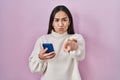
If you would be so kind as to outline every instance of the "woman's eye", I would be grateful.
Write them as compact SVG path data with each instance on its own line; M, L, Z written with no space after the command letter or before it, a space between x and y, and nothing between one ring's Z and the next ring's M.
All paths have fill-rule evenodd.
M66 22L68 20L66 19L61 20Z
M56 22L57 22L60 20L58 19L53 20Z
M63 21L67 21L65 18Z

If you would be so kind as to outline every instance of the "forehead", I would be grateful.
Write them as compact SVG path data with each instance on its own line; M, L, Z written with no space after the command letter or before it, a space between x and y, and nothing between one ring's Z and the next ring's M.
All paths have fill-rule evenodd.
M64 11L60 11L56 13L54 17L55 18L61 18L68 17L68 16Z

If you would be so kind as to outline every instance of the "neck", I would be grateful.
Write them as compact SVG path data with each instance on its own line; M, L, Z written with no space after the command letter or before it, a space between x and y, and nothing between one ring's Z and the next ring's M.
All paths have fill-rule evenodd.
M52 35L55 37L63 37L67 35L69 34L66 32L62 33L62 34L54 32L53 30L51 34Z

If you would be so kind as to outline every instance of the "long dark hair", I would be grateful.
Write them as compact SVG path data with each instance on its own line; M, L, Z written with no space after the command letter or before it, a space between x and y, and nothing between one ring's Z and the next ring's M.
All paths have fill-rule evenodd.
M50 34L53 29L54 29L52 25L53 24L53 20L56 13L60 11L64 11L67 15L70 21L70 24L67 31L68 34L74 34L73 21L72 15L71 14L67 7L66 7L63 5L58 5L60 6L56 6L53 10L50 16L49 24L48 33L46 34Z

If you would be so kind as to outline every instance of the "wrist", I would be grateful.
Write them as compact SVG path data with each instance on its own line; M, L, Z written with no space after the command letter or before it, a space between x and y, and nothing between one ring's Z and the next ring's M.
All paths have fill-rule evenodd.
M72 39L68 39L68 41L73 41L77 43L77 40L73 38Z

